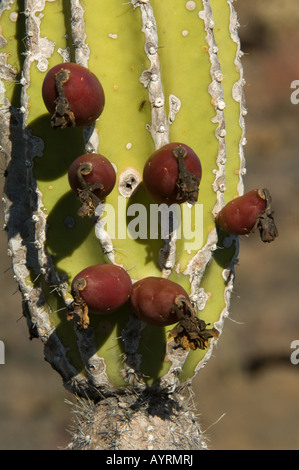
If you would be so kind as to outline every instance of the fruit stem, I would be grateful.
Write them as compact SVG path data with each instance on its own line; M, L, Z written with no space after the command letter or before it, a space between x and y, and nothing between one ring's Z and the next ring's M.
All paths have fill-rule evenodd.
M176 185L178 190L176 199L178 203L182 199L191 204L196 204L198 197L199 186L200 180L195 175L187 170L185 163L185 159L187 152L185 148L181 147L177 147L173 150L173 154L178 160L179 173Z
M63 85L68 81L70 72L62 68L55 76L55 83L58 96L55 101L56 105L55 110L51 118L51 125L53 129L71 127L75 127L75 118L73 112L71 111L69 102L65 95Z

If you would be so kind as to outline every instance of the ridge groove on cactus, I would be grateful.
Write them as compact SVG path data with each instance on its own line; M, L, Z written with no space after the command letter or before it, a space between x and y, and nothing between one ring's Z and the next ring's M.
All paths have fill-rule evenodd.
M7 0L0 3L1 23L1 148L6 160L6 178L4 192L4 218L14 273L23 296L23 310L31 336L43 341L45 358L60 375L64 385L78 400L80 419L73 437L69 449L205 449L207 444L189 402L185 402L181 392L191 386L193 378L207 362L223 329L224 319L228 316L238 249L238 236L221 233L216 222L227 201L243 196L245 125L244 84L237 18L231 0L187 2L142 0L100 2L72 0L68 9L63 2L24 0L24 8L15 0ZM174 324L148 324L133 311L134 297L129 301L132 292L147 278L156 278L162 283L178 286L177 296L166 305L163 315L176 313ZM176 164L169 195L160 195L159 172L147 175L147 161L174 143ZM81 274L99 265L123 273L123 284L117 286L106 273L99 289ZM95 169L100 158L106 171ZM80 82L73 82L76 71L80 71ZM273 219L267 208L267 216L262 224ZM187 163L191 153L194 165Z

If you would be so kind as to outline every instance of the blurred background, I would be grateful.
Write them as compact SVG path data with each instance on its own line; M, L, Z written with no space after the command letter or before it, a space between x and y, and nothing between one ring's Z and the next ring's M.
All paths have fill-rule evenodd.
M299 449L299 366L290 362L292 340L299 340L299 290L298 286L299 262L299 220L296 202L299 195L298 133L299 123L299 105L291 104L291 83L299 78L299 15L298 0L289 0L282 5L281 0L239 0L233 4L239 15L242 49L245 53L242 61L246 82L245 91L248 113L246 120L247 143L245 150L247 174L244 179L245 191L260 187L267 187L271 193L279 235L275 242L268 245L262 243L257 233L240 239L239 263L236 268L235 288L231 301L230 316L225 322L224 331L206 367L200 371L193 383L193 399L204 430L206 430L211 449L291 449ZM64 389L60 378L43 359L42 343L37 340L30 341L26 323L21 312L21 299L7 253L5 232L0 231L0 272L1 294L0 317L0 340L5 342L6 364L0 366L0 450L24 449L43 450L62 448L69 442L68 428L71 424L70 406L64 400L73 398ZM0 170L4 174L4 162Z

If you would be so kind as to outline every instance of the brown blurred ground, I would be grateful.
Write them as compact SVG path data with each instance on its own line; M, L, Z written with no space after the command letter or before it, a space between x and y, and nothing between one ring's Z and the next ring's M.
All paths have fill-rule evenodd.
M246 191L256 187L268 187L272 195L279 237L273 244L263 245L257 234L240 240L239 264L236 270L236 279L229 319L225 323L224 332L206 367L199 373L194 382L195 401L203 426L207 431L212 449L299 449L299 367L290 363L291 341L299 339L298 290L299 221L297 203L299 192L298 136L299 120L299 107L290 103L290 83L299 78L299 18L297 0L288 0L283 6L276 0L240 0L235 4L241 24L240 33L245 54L243 60L246 82L245 91L248 110L246 121L246 134L248 143L245 149L247 173L244 181ZM26 324L21 315L21 301L6 252L6 235L1 233L0 276L1 286L0 325L0 340L4 341L6 349L6 365L0 365L0 449L54 449L67 444L69 437L65 430L71 423L69 405L65 404L65 398L71 398L63 388L60 378L43 359L42 346L38 340L29 341ZM219 422L213 425L224 414Z

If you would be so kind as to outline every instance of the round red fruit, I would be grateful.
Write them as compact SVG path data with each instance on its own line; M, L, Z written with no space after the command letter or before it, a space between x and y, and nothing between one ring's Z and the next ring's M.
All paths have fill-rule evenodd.
M130 296L132 288L132 284L131 279L126 270L119 266L107 264L100 264L84 268L73 280L71 286L71 291L75 302L78 306L82 301L87 307L89 312L97 314L105 314L113 312L123 306L128 300Z
M235 198L228 202L216 216L216 224L224 230L231 234L238 235L242 235L250 233L256 223L258 216L264 212L267 206L267 202L261 190L255 189L241 196Z
M173 324L179 321L183 315L182 302L177 302L178 298L182 299L189 303L190 301L188 294L180 285L167 279L156 277L148 277L136 282L133 286L130 301L132 305L135 315L143 321L151 325L158 326L165 326Z
M143 180L146 188L156 202L169 204L188 202L193 204L197 201L200 181L202 176L202 168L200 160L194 151L188 146L184 144L176 142L172 142L155 151L145 164L143 175Z
M81 190L88 189L100 199L104 198L113 190L116 180L116 173L114 167L107 158L99 154L91 153L79 156L76 160L75 159L69 168L68 174L69 183L72 190L77 194Z
M88 125L95 121L101 114L103 110L105 102L105 95L101 84L97 77L88 69L78 64L69 62L67 63L58 64L49 70L45 77L42 87L42 96L46 107L52 117L51 120L53 128L62 128L72 126L83 126Z
M256 228L259 229L261 240L268 243L272 242L278 235L278 231L274 221L273 214L271 210L271 197L267 188L261 189L254 189L243 195L235 198L226 204L216 216L215 221L218 226L230 234L239 235L247 234Z

